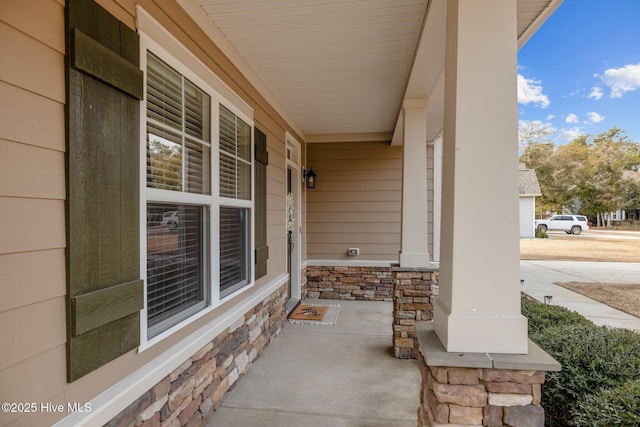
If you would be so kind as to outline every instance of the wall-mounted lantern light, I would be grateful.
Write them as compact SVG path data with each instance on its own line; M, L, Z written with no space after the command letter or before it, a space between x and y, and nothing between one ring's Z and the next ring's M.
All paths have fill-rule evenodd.
M315 188L316 186L316 179L317 175L316 174L311 167L308 171L304 171L304 168L303 171L303 176L305 180L307 189L308 188Z

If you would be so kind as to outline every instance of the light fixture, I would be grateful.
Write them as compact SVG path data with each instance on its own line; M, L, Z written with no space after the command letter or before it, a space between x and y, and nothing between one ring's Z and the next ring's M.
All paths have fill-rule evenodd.
M305 180L307 189L308 188L315 188L316 186L316 179L317 175L316 174L311 167L308 171L303 171L303 176Z

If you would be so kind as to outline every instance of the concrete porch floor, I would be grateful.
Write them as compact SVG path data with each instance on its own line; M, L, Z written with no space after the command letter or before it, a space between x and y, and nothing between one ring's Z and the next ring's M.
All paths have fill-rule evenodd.
M392 302L337 301L333 300L307 300L313 303L340 304L337 325L299 325L287 323L280 334L254 363L249 372L236 383L206 427L269 427L273 426L356 427L416 427L419 402L420 374L415 360L401 360L393 357L392 340Z

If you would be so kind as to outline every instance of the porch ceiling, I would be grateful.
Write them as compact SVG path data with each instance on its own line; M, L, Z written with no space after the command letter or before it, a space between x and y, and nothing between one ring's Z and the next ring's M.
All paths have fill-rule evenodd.
M236 63L244 74L264 93L284 117L292 121L297 130L306 141L355 140L390 140L398 121L403 98L428 97L436 101L443 97L441 72L444 64L443 21L444 0L178 0L183 7ZM562 0L518 0L518 33L519 47L526 41ZM439 107L433 109L431 120L440 121L441 112Z

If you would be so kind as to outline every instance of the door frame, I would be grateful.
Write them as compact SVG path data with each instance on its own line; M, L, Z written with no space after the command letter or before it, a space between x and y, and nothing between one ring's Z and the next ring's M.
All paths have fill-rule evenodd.
M290 286L290 290L289 299L296 302L301 299L302 289L301 273L302 261L302 253L301 246L302 242L301 233L302 228L301 219L301 193L302 189L301 164L301 145L294 137L287 132L286 136L286 140L285 197L288 192L288 175L291 170L291 193L293 194L295 211L294 217L296 225L292 234L293 250L291 254L291 271L288 271L287 258L288 260L288 247L285 259L285 271L289 272ZM288 237L287 233L285 228L285 246L288 246ZM286 223L286 211L285 213L285 225Z

